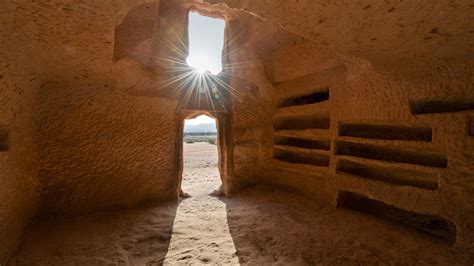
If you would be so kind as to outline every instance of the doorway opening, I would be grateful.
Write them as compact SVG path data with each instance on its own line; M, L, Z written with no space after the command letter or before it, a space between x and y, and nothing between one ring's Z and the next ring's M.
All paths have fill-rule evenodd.
M206 115L198 115L184 120L183 135L183 169L181 185L181 189L185 194L185 196L192 196L207 195L220 187L222 183L219 170L219 158L217 122L216 119Z

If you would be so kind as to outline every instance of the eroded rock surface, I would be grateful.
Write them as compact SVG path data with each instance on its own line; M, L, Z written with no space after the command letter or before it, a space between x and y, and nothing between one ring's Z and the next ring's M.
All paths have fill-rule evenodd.
M220 131L219 170L222 180L222 192L228 195L255 184L275 186L312 198L332 212L346 191L390 206L406 214L406 221L418 217L432 217L434 225L440 221L455 225L454 230L428 225L429 230L450 231L447 244L456 255L432 259L440 262L463 261L459 249L471 254L474 249L473 151L474 99L473 5L468 1L372 1L330 2L319 0L282 1L206 0L72 2L53 0L49 1L7 1L0 6L0 237L0 262L6 261L21 242L24 231L35 217L45 218L76 215L178 198L182 167L182 119L204 112L218 118ZM216 84L219 100L202 100L200 89L188 79L192 71L183 64L187 51L187 14L190 9L226 20L225 44L223 52L223 73L208 80L206 84Z

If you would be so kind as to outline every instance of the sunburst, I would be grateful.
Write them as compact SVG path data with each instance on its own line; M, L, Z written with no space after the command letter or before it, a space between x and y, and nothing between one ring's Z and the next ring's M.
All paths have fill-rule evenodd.
M216 110L214 105L215 101L226 95L233 97L238 97L242 95L240 91L232 86L230 81L236 78L234 75L236 71L249 68L251 65L249 61L229 62L229 58L233 58L239 52L238 49L232 49L237 43L242 34L243 30L238 28L231 31L232 36L228 36L223 48L225 58L225 62L222 66L222 70L217 76L211 73L203 67L190 67L185 60L189 52L189 50L185 42L176 31L171 28L166 30L172 38L159 38L157 45L169 53L165 56L158 56L147 51L139 51L141 54L145 53L149 56L150 60L156 64L156 70L167 77L161 80L153 86L155 90L171 89L171 92L182 95L183 104L193 106L190 100L200 101L202 92L211 105L212 110ZM247 81L245 78L239 77L237 78ZM192 95L197 95L197 97L191 98Z

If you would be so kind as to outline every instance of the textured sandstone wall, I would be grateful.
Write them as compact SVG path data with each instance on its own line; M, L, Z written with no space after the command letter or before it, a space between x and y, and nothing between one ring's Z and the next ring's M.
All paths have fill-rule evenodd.
M11 254L12 250L18 243L25 227L29 224L31 218L37 209L39 194L37 190L39 184L35 178L37 170L37 147L35 139L36 135L34 131L34 105L34 92L40 86L39 82L41 78L34 69L21 67L11 58L0 56L2 63L0 70L0 126L2 131L0 153L0 240L0 262Z
M344 1L308 0L289 1L285 0L264 0L260 1L244 0L205 0L210 3L224 3L232 8L242 9L252 13L281 28L317 43L324 47L328 47L343 53L365 58L377 65L392 64L402 65L414 58L423 63L453 61L461 63L468 59L473 60L472 45L474 38L472 31L474 16L472 2L467 0L447 1L440 0L402 1L388 1L366 0Z
M76 4L59 1L41 1L32 3L16 2L2 5L2 39L9 41L2 44L2 59L5 64L1 73L2 84L1 135L8 131L9 151L2 151L1 177L3 184L1 212L3 237L0 258L5 258L18 241L24 228L33 215L72 214L176 197L179 171L179 157L177 108L179 91L186 87L180 82L170 83L179 73L173 72L174 63L169 60L181 61L184 57L186 49L186 13L193 1L174 1L146 3L142 1L128 1L109 3L88 2ZM229 126L229 159L227 168L232 171L229 179L235 189L253 182L253 175L258 163L258 143L264 133L260 121L270 121L269 102L270 87L258 57L251 52L268 38L276 36L275 27L264 28L265 37L255 29L248 30L256 20L252 15L219 6L211 7L201 4L193 5L211 15L217 14L224 15L227 19L236 18L234 26L229 29L227 39L233 52L228 67L237 69L231 73L236 74L246 65L251 67L249 71L229 80L228 86L234 86L235 104L228 110L231 117Z
M4 259L11 255L14 249L19 243L24 230L30 222L31 218L38 209L39 195L38 191L39 183L35 178L38 169L36 136L34 127L35 119L35 94L44 79L44 74L39 66L39 60L34 55L31 49L35 44L27 43L20 49L17 40L26 40L35 26L28 27L25 21L15 20L14 10L10 5L2 3L0 10L0 67L0 212L0 264L4 264Z
M200 111L187 103L194 100L179 96L194 88L191 83L180 80L181 75L189 70L181 69L186 53L187 26L186 15L190 8L198 8L212 15L221 14L236 27L228 27L226 39L231 41L226 45L225 60L228 71L221 79L225 82L232 102L227 111L230 115L228 154L229 179L231 191L253 182L253 176L258 164L259 145L263 132L261 121L270 121L271 85L266 78L264 68L254 50L261 40L252 24L260 20L244 13L240 13L221 7L211 8L204 5L193 5L191 1L170 1L140 4L133 7L115 27L108 24L104 27L104 32L115 31L113 48L107 41L103 47L79 47L75 40L69 45L81 50L70 59L80 64L80 68L67 67L61 72L59 64L52 64L51 69L58 70L38 92L38 123L40 171L38 177L42 184L43 198L41 214L60 213L72 214L140 203L168 199L176 196L179 183L180 164L179 123L178 112ZM92 49L103 50L108 58ZM274 27L267 25L269 32L276 31ZM88 57L93 63L86 63ZM109 35L100 39L110 39Z
M255 183L255 175L260 166L261 143L264 139L268 139L268 126L271 125L273 87L266 75L265 65L262 59L275 43L266 41L270 38L275 41L278 35L277 28L245 13L238 13L233 20L227 22L228 31L226 39L232 41L228 46L228 58L231 77L228 88L231 92L232 98L231 122L232 168L232 184L235 190Z
M421 67L418 63L408 64L402 69L386 67L376 69L369 61L343 56L315 45L301 44L275 53L273 72L279 83L274 83L277 94L274 100L273 133L273 142L266 142L271 147L263 154L266 159L259 176L259 181L287 187L335 205L340 191L348 191L358 193L404 210L441 217L455 223L457 231L456 245L472 250L473 230L473 208L471 179L474 166L472 158L473 139L469 132L473 107L473 64L432 65ZM314 128L292 128L291 121L309 117L319 119ZM309 98L298 98L300 102L287 100L313 93L313 101L306 102ZM300 64L308 61L317 62L312 65L313 74ZM279 124L282 119L291 126L283 127ZM309 48L322 53L305 53ZM435 104L419 104L428 101L437 100ZM324 59L332 53L331 61ZM334 67L336 59L341 63ZM416 114L423 111L429 112L425 114Z
M100 26L104 35L90 41L93 45L81 46L85 41L71 40L69 44L71 53L63 55L78 67L67 65L61 70L61 65L55 62L50 64L51 74L49 80L38 92L38 125L40 166L39 179L42 185L43 197L42 214L55 213L77 213L150 201L161 200L176 196L179 175L178 114L186 105L179 106L178 102L181 94L192 87L190 83L183 82L178 78L187 70L177 71L186 56L186 16L188 9L193 8L192 1L169 1L131 6L128 13L120 12L124 20ZM259 60L252 52L258 40L258 32L253 32L245 28L255 19L248 15L240 18L232 11L221 7L211 8L197 4L200 9L222 15L229 19L236 17L236 27L230 28L227 33L233 52L227 59L229 64L245 62L251 70L237 78L230 78L227 85L233 87L232 97L234 102L227 112L232 113L229 145L231 177L235 189L252 182L252 176L257 164L258 145L234 146L236 142L252 141L258 143L262 133L259 122L267 114L269 103L262 102L260 94L269 94L270 85L264 75L264 70ZM71 20L64 27L69 28L84 26L79 21ZM82 14L79 10L67 9L68 14ZM232 74L239 73L243 66L239 66ZM114 42L106 41L111 39L115 28Z
M1 140L2 144L0 148L0 196L0 236L2 240L0 244L0 261L11 253L11 248L16 245L23 232L23 228L27 225L36 208L37 193L36 189L37 183L34 177L37 170L35 137L33 123L34 90L39 86L36 75L33 69L24 69L13 60L2 53L1 59L2 63L0 71L0 112Z
M56 1L8 2L0 6L1 35L0 54L0 139L8 131L8 150L0 152L0 239L0 259L4 259L18 242L23 230L34 214L77 213L176 197L179 176L178 101L183 82L169 83L175 79L173 69L186 53L186 11L193 7L214 15L223 15L228 20L226 58L232 97L226 159L231 187L236 189L258 181L290 188L335 205L340 191L356 192L405 210L443 217L457 224L457 245L473 248L472 186L473 154L472 74L473 8L468 1L368 1L334 2L306 0L286 1L207 0L212 6L188 0L164 1L86 1L77 3ZM430 107L433 99L445 101L442 110ZM370 136L342 136L360 133L362 127ZM308 124L315 125L313 129L290 128ZM398 131L399 135L386 134L387 128ZM315 104L294 106L309 100ZM311 151L301 152L301 147L312 147ZM397 157L400 162L392 162L387 157ZM377 159L363 158L375 154ZM380 139L380 135L388 135L388 139Z
M175 64L161 60L165 53L171 54L172 47L164 45L161 40L173 31L173 38L166 43L177 42L186 24L181 15L182 27L170 27L168 5L164 7L157 2L126 7L121 6L130 13L122 12L124 19L101 26L108 40L100 49L104 51L96 56L95 45L83 47L78 59L73 58L74 62L79 61L84 69L78 68L52 75L51 80L38 93L39 114L38 133L41 137L40 146L40 167L39 178L43 185L43 195L42 214L59 213L75 214L97 210L176 198L179 182L177 131L179 127L177 117L177 95L172 91L177 87L169 86L168 81L175 77L162 75ZM172 6L173 14L185 12ZM89 40L96 45L98 40ZM143 14L143 19L136 18ZM139 35L140 30L146 33ZM83 62L88 58L91 62Z
M265 136L265 131L271 119L270 102L265 96L265 91L269 85L267 80L263 78L263 72L254 72L258 74L251 83L239 81L235 81L232 85L235 85L241 95L234 99L232 113L232 132L234 173L233 179L234 187L238 189L246 186L255 183L254 179L256 172L259 167L261 143Z
M261 166L258 171L257 181L292 189L335 205L344 204L345 191L354 192L405 211L403 218L409 220L424 214L431 219L421 230L429 231L434 228L450 233L449 241L471 250L473 241L472 214L472 160L473 63L472 6L468 1L420 1L414 2L368 1L335 2L319 1L248 1L230 0L224 1L229 7L248 11L300 37L296 39L288 35L275 47L263 46L272 52L262 56L267 76L274 84L276 94L273 100L273 125L267 125L265 132L275 132L261 141ZM206 1L214 3L223 1Z
M90 73L108 71L113 53L113 28L119 24L122 17L135 3L116 3L112 5L95 5L89 2L83 5L64 3L60 1L20 2L6 1L0 7L0 94L0 126L1 130L0 171L0 264L9 257L19 243L25 229L33 217L38 214L43 202L46 182L51 188L67 193L74 191L67 191L68 183L54 188L50 177L39 176L40 156L59 158L59 162L71 157L60 156L56 153L45 156L45 151L38 148L49 141L39 134L39 114L43 115L43 121L48 121L45 116L50 118L60 116L53 112L47 116L39 104L39 97L43 99L43 103L48 102L46 96L53 88L46 86L48 80L67 77L69 84L78 79L86 79ZM73 198L80 199L67 207L76 206L81 203L88 204L84 197L87 193L85 188L83 193L68 194ZM57 196L50 201L56 203L55 208L62 204L65 208L66 202L59 202L61 197ZM111 197L97 190L95 192L102 195L102 199L90 197L93 200L107 200ZM56 124L59 133L67 131L64 124L60 126ZM78 166L78 160L72 165L64 168L68 171ZM71 150L67 143L63 143L66 156ZM70 98L58 99L58 105L67 102ZM95 180L90 180L88 189L93 188ZM95 87L103 87L104 83L98 85L93 82ZM57 146L57 138L50 141ZM109 185L106 190L115 191ZM56 170L65 166L60 163ZM70 95L80 95L74 93L69 90ZM169 100L164 103L169 106ZM46 207L47 211L54 210ZM55 195L53 190L50 195Z
M118 89L112 84L75 85L66 82L47 84L40 92L39 134L42 138L40 145L41 172L39 177L44 185L45 196L43 212L60 212L73 213L167 199L176 195L177 186L175 161L176 101L155 97L131 96Z

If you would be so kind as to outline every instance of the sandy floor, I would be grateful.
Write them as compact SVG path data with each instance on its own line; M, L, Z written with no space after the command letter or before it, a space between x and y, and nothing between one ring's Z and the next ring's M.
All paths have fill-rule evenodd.
M185 144L185 163L183 187L193 197L183 200L178 204L171 203L158 206L100 213L57 221L44 221L36 223L28 234L24 243L10 264L19 265L159 265L164 263L168 265L197 264L306 265L316 264L325 265L472 265L474 257L454 252L445 244L412 230L348 210L332 209L294 195L273 191L267 188L254 188L244 191L233 198L218 198L206 195L221 184L216 167L217 157L216 146L205 143Z
M218 188L221 183L217 166L218 157L217 146L202 142L200 143L184 144L184 163L182 187L184 192L190 194L191 198L182 200L178 207L173 227L173 234L171 238L169 249L164 262L171 265L178 264L200 264L204 263L219 264L238 264L238 259L231 235L230 234L227 219L226 204L217 198L209 195L213 190Z

